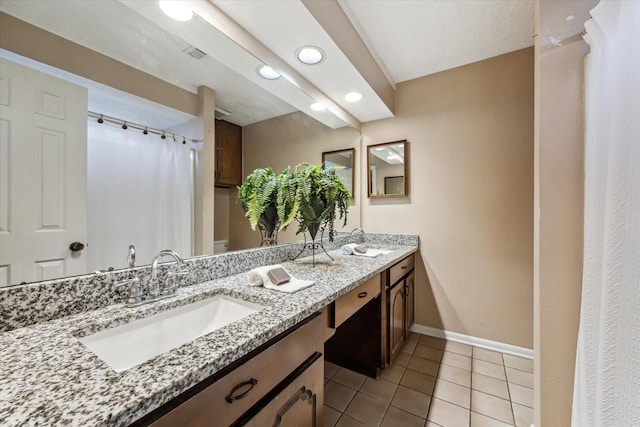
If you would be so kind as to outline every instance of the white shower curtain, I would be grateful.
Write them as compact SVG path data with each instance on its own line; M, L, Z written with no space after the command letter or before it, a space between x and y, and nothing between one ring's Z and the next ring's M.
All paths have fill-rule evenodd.
M572 423L573 427L596 426L640 426L640 0L612 1L602 0L591 12L592 19L585 24L587 32L585 38L591 49L586 62L585 230L583 284L580 326L576 362Z
M91 118L88 125L88 170L87 175L88 198L88 260L90 271L112 267L122 268L127 266L127 251L130 243L136 246L136 265L149 264L154 256L162 249L173 249L185 258L191 255L191 231L192 213L190 144L183 144L169 136L165 140L154 134L145 135L140 131L132 129L125 130L111 124L99 124Z

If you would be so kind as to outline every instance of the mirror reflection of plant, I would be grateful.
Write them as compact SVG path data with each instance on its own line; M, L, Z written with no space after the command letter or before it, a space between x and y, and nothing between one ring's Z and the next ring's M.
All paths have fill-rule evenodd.
M288 168L277 177L279 182L277 200L278 215L281 221L281 229L286 228L295 218L299 223L297 233L302 233L308 229L324 226L328 228L328 237L331 242L335 234L334 223L336 219L344 219L342 226L346 225L348 212L351 196L346 186L336 172L341 167L322 168L322 164L314 165L306 163L300 163L292 169ZM312 237L316 237L313 232Z
M270 205L276 207L278 190L278 180L272 168L268 167L254 170L251 174L247 176L243 184L238 187L238 197L241 201L243 210L245 211L245 215L248 219L252 229L255 230L262 216Z

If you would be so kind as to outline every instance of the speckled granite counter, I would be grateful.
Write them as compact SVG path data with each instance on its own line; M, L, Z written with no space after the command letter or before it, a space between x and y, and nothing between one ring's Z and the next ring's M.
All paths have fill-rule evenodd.
M247 285L246 272L181 288L176 297L137 308L126 308L120 303L95 310L21 328L0 334L0 426L50 425L97 426L124 426L136 420L299 322L398 261L417 250L417 246L383 245L368 244L368 246L390 249L391 253L374 258L344 256L337 250L329 252L334 258L333 263L311 266L309 257L282 264L296 277L315 280L315 285L292 295ZM265 309L240 321L227 326L121 373L113 371L78 341L77 337L122 324L177 306L204 299L219 293L230 295L265 305ZM318 260L329 260L323 254Z

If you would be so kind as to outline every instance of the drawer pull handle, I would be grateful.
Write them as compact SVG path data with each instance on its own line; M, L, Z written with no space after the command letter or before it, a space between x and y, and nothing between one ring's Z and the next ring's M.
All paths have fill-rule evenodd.
M229 403L233 403L233 401L241 399L247 396L251 392L253 388L258 382L255 378L252 378L247 381L245 381L235 386L231 391L228 396L225 397L225 400ZM249 385L248 389L242 393L236 396L233 395L237 390L246 386Z
M404 265L400 268L403 270L405 270L409 267L405 265Z
M358 298L364 298L369 294L366 292L361 292L358 294Z

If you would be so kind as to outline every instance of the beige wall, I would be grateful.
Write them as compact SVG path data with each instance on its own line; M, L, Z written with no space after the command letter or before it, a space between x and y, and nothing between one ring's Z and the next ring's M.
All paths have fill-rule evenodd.
M534 284L535 300L534 323L534 422L536 426L569 426L571 420L575 359L580 309L583 249L584 135L583 97L584 89L583 63L588 47L578 34L563 40L560 46L549 46L546 37L536 37L535 120L535 210L538 214L535 219L534 246ZM551 2L545 1L536 2L536 33L563 36L565 17L571 15L575 17L572 27L580 29L597 0L563 0Z
M244 176L258 168L272 167L277 174L289 166L294 166L301 162L317 164L322 162L322 152L342 149L355 148L355 189L359 188L358 171L358 160L360 156L360 133L349 127L332 130L301 112L297 112L243 127ZM260 242L259 231L252 231L237 200L236 190L233 190L230 205L230 246L232 250L258 246ZM347 230L360 226L360 210L361 200L358 194L349 209ZM302 240L302 235L295 236L297 225L294 221L286 231L278 233L278 243L284 243ZM336 226L343 224L336 222Z
M363 124L363 146L406 139L410 145L409 199L365 200L362 207L364 231L419 234L421 247L417 270L416 323L423 325L529 348L533 348L532 226L533 221L533 49L529 48L462 67L402 83L397 86L396 117ZM361 169L361 179L366 180L366 172Z

